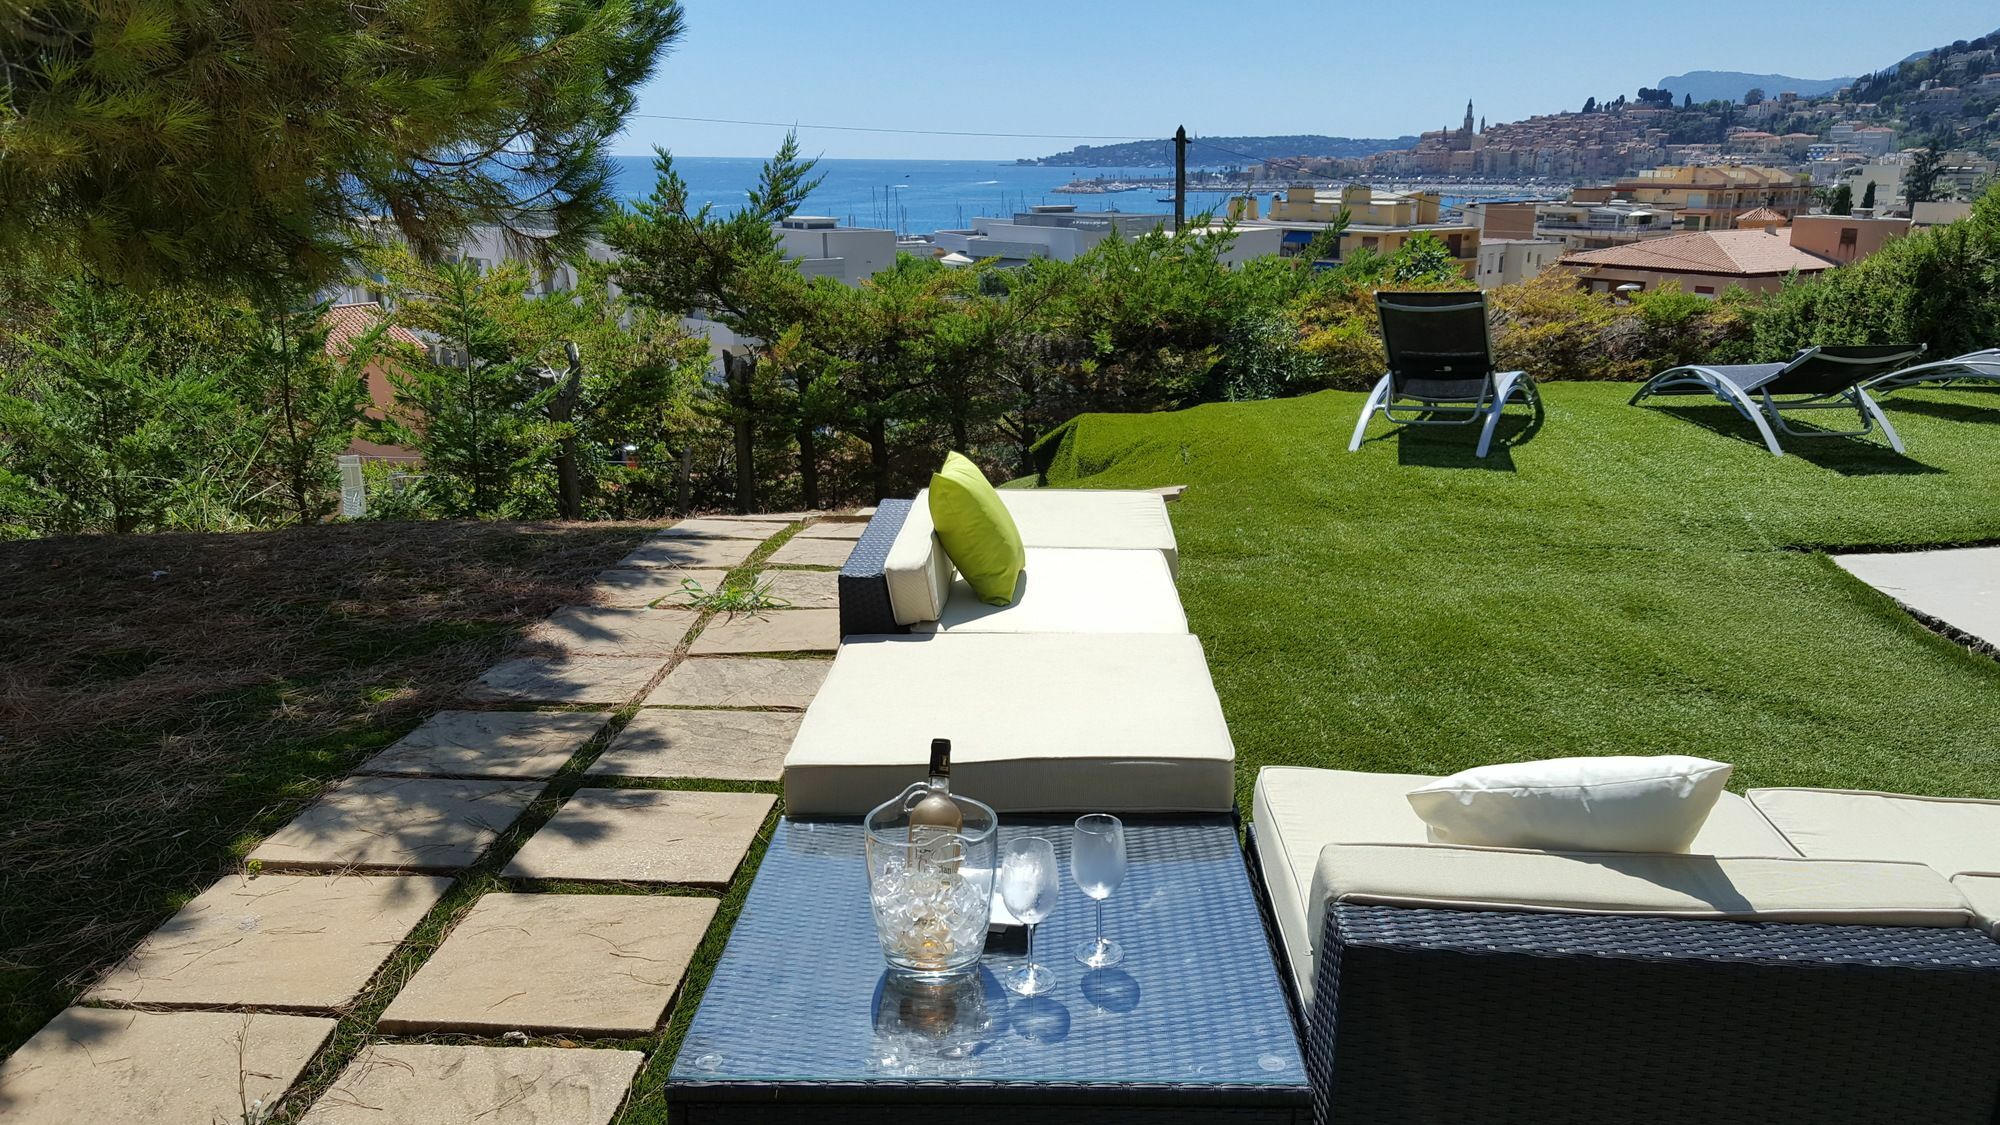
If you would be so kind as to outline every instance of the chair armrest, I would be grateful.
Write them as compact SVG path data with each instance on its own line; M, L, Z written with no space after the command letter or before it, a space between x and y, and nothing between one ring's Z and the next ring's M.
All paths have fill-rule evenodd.
M842 636L905 633L909 629L896 623L884 569L889 553L912 508L913 500L882 500L838 575L839 618Z

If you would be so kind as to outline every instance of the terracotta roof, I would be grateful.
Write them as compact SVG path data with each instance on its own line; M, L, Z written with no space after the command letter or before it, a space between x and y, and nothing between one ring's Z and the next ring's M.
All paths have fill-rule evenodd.
M1567 265L1745 276L1784 274L1794 269L1804 272L1822 271L1837 264L1833 260L1792 247L1788 235L1755 230L1728 230L1671 235L1616 247L1573 254L1561 260Z
M1739 223L1746 222L1778 222L1782 223L1788 221L1784 215L1768 207L1759 207L1738 215L1735 220Z
M376 327L383 319L383 311L379 305L373 303L333 304L324 317L328 331L325 344L325 351L332 356L344 354L349 341ZM396 325L388 330L387 337L422 349L423 341L408 329Z

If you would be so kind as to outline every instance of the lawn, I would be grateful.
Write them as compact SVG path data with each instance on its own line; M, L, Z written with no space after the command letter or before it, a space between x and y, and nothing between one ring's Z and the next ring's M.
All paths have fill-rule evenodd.
M638 525L426 524L356 524L259 534L135 536L0 543L0 919L0 1059L27 1038L107 965L309 802L321 789L456 697L459 688L490 664L514 635L558 606L577 601L601 567L621 557L644 533Z
M1735 788L1793 784L2000 797L2000 664L1935 635L1827 559L1825 550L2000 542L2000 396L1988 391L1926 392L1890 400L1908 456L1869 440L1788 440L1786 458L1771 458L1735 413L1720 405L1626 406L1630 385L1555 384L1541 425L1511 420L1504 447L1483 463L1470 456L1475 434L1458 426L1399 431L1377 420L1360 453L1344 450L1362 396L1334 391L1298 399L1207 406L1167 415L1084 415L1046 446L1048 484L1078 487L1190 486L1172 512L1181 548L1180 585L1192 628L1202 638L1240 757L1239 800L1246 809L1257 768L1277 763L1439 774L1489 762L1578 754L1682 752L1736 763Z

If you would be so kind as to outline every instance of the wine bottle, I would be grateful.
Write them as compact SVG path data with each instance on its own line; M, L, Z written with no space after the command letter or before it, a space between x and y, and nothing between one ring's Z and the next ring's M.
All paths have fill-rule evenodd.
M939 738L932 741L926 793L911 807L908 816L912 863L955 870L960 859L957 838L963 827L963 816L957 804L950 796L950 763L951 745L948 739Z

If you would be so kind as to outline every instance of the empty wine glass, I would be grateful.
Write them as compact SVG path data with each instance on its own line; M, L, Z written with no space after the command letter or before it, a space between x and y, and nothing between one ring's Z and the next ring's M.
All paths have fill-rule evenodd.
M1118 964L1123 958L1123 948L1105 936L1103 921L1104 901L1123 880L1127 865L1123 824L1117 817L1107 814L1089 814L1076 820L1072 845L1072 874L1080 889L1096 903L1096 938L1080 943L1075 950L1076 959L1090 968L1099 969Z
M1010 913L1029 927L1027 963L1009 974L1004 982L1011 991L1024 996L1041 995L1053 989L1056 981L1053 972L1034 961L1036 926L1053 912L1059 898L1060 874L1053 846L1049 840L1039 837L1025 837L1010 841L1005 847L998 876L1003 902Z

